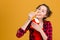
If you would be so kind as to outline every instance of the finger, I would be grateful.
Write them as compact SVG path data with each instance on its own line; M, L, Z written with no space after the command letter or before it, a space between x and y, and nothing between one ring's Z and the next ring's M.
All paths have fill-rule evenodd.
M37 23L33 22L31 23L34 25L38 25L39 26Z
M34 25L33 21L31 25Z
M35 25L33 21L31 25L34 26Z
M36 23L34 22L32 22L32 25L36 25Z

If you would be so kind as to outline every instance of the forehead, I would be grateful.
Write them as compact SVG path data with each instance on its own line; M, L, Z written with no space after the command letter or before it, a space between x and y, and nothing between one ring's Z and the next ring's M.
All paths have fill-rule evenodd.
M40 9L47 10L47 7L43 5L39 7Z

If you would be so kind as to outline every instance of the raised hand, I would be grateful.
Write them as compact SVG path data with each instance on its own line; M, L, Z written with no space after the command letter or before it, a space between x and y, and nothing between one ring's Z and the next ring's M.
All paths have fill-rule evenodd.
M32 20L32 18L37 14L34 12L30 12L28 16L28 19Z

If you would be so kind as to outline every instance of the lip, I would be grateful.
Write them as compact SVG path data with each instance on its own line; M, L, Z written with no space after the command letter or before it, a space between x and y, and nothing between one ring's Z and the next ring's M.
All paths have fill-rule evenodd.
M40 15L35 15L38 16L42 16Z

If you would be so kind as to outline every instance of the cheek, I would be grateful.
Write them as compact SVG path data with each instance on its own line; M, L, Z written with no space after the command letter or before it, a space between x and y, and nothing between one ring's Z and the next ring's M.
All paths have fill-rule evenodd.
M43 13L44 14L41 14L42 19L43 18L47 15Z
M46 14L41 15L44 17L42 18L46 17Z
M40 15L36 15L37 18L43 18L43 15L41 13Z
M48 11L42 11L41 14L45 15L47 12Z
M46 16L46 13L39 13L35 15L37 16L35 17L42 17L42 18Z
M40 16L41 15L37 13L36 16Z

